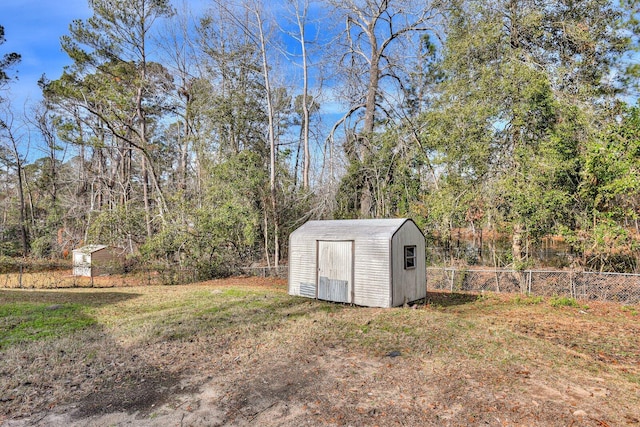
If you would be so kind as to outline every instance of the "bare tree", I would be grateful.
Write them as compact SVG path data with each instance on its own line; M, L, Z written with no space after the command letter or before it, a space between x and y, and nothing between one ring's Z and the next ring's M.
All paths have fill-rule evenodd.
M186 2L181 9L177 10L172 20L168 21L157 38L157 44L162 51L163 63L175 76L176 84L175 90L172 94L175 107L171 112L176 115L176 120L172 125L167 137L172 139L172 146L177 147L177 163L175 174L177 187L184 192L188 191L196 197L200 196L201 180L204 174L201 168L202 162L197 162L195 188L189 188L189 171L190 156L194 151L193 143L197 138L197 132L195 100L198 96L197 91L201 80L197 63L203 58L199 58L196 45L197 33L195 22Z
M301 139L303 150L302 185L303 189L309 189L310 164L310 133L311 111L315 102L310 93L309 62L307 31L306 29L309 21L309 16L310 0L288 0L287 4L290 7L296 29L296 32L289 32L289 35L299 44L302 75L302 92L300 100L300 109L302 114L301 127Z
M21 153L21 141L25 136L21 134L20 127L16 122L10 108L7 107L2 110L2 117L0 117L0 142L3 142L0 146L9 155L3 159L7 164L7 166L15 168L17 183L16 187L19 201L19 228L23 256L27 256L30 247L27 226L27 217L23 177L24 159L24 153Z
M260 66L262 77L263 94L267 119L267 143L269 155L269 196L274 233L273 240L273 258L275 267L279 265L280 251L280 227L278 215L277 188L277 162L278 136L276 118L276 91L273 86L270 57L271 52L269 39L271 35L272 23L268 18L262 0L241 0L235 4L225 1L215 0L219 7L226 12L227 16L242 32L257 50L260 60ZM266 235L268 229L267 224L267 219L265 215L265 252L270 266L270 259Z
M375 129L376 123L382 119L393 120L391 108L397 93L402 92L407 73L403 69L403 64L412 63L411 58L417 56L419 48L419 33L436 30L439 12L434 2L413 0L327 0L345 23L341 38L341 52L339 65L344 73L349 107L348 111L334 126L332 133L349 119L362 111L363 118L355 133L357 140L350 142L347 148L353 158L363 160L371 149L371 142ZM365 178L360 204L360 212L362 216L370 216L372 211L372 196L369 183Z

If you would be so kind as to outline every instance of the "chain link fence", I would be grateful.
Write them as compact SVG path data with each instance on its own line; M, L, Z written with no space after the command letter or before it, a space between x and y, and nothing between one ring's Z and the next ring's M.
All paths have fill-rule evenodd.
M248 267L240 268L240 271L244 274L252 276L265 277L274 277L286 279L288 278L288 265L281 266L275 267L276 266L268 267Z
M101 288L162 285L174 285L192 283L198 281L197 271L182 269L176 269L160 271L156 269L139 269L134 272L122 274L112 274L89 277L79 276L74 276L70 270L64 271L48 271L30 272L26 269L21 272L0 274L0 289L52 289L75 288Z
M155 265L140 264L125 271L112 274L101 274L90 277L73 275L71 261L43 261L35 262L16 260L10 260L11 262L0 263L0 289L47 289L89 287L117 287L167 285L175 285L192 283L208 279L202 276L202 272L192 268L181 268L177 266ZM253 276L286 278L288 274L288 265L276 267L255 267L237 268L219 276L224 278L228 275L248 275Z
M427 272L427 289L432 290L443 290L451 292L463 291L474 292L490 291L501 293L517 293L553 297L568 297L581 300L609 301L627 304L635 304L640 303L640 274L586 272L578 271L560 271L530 270L520 271L497 269L470 269L446 267L428 267Z
M48 289L90 287L122 287L148 285L171 285L195 282L199 280L198 273L195 269L178 268L174 267L140 265L125 272L113 274L102 274L89 277L74 275L70 261L51 261L45 262L14 261L10 263L0 264L0 288L11 289Z
M427 289L454 292L479 292L488 291L502 293L516 293L550 297L567 297L583 300L609 301L627 304L640 304L640 274L604 273L563 270L531 270L519 271L500 269L445 267L427 267ZM73 276L69 262L38 265L27 263L12 266L11 271L0 269L0 288L35 288L112 287L148 285L168 285L194 282L199 280L196 270L172 268L152 268L140 266L134 270L124 274L90 277ZM257 267L243 268L236 273L266 277L287 278L289 268L285 265L277 267Z

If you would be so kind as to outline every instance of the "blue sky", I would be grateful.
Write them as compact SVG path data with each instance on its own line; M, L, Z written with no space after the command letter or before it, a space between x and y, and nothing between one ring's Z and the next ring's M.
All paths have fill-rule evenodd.
M41 99L40 91L36 83L43 74L53 80L61 76L64 65L70 65L71 61L60 48L60 37L68 33L69 26L74 19L85 20L91 16L92 12L88 5L88 0L0 0L0 25L4 26L6 42L0 46L0 55L17 51L22 57L21 62L9 71L10 75L19 77L9 85L9 96L14 110L19 111L25 102L34 103ZM190 7L201 10L207 4L206 0L183 1ZM173 0L175 7L182 7L183 0Z
M0 54L11 52L16 52L22 55L22 61L11 71L10 75L15 75L17 70L18 81L11 82L10 89L10 96L14 108L22 110L22 104L28 101L33 102L41 98L37 82L44 72L50 79L58 78L61 74L64 66L71 63L60 47L60 37L68 32L69 24L75 19L85 19L92 15L86 0L0 0L0 25L4 26L6 42L0 46Z
M0 0L0 25L4 26L6 42L0 46L0 55L17 51L22 57L21 62L8 72L11 76L17 75L19 79L11 82L9 89L3 96L11 100L11 107L14 112L29 110L29 106L39 101L41 97L37 82L44 73L51 80L59 79L65 65L70 65L71 61L60 47L60 37L68 33L69 26L75 18L85 20L93 14L86 0ZM173 5L180 8L185 4L199 12L208 4L207 0L172 0ZM322 102L324 113L337 115L344 112L343 106L337 104L335 100L326 99ZM311 28L307 37L312 38L316 32ZM270 5L276 8L277 1ZM294 42L292 47L297 48Z
M76 19L86 20L93 14L88 4L88 0L0 0L0 25L4 26L6 41L0 47L0 56L13 51L23 56L20 62L8 72L12 76L18 75L18 80L13 80L8 86L1 96L10 100L10 108L17 116L26 111L27 115L42 97L37 82L44 73L51 80L59 79L65 66L71 65L71 61L60 47L60 37L68 34L69 26ZM334 99L324 99L320 101L327 123L331 124L344 113L344 108ZM208 5L208 0L171 0L175 7L182 8L185 4L196 13L201 13ZM38 156L40 152L36 149L39 141L35 133L36 140L29 150L29 156ZM275 9L279 0L275 0L268 5ZM312 28L307 36L311 38L316 35ZM328 87L324 87L325 93L331 93ZM295 72L300 72L297 68L293 67Z

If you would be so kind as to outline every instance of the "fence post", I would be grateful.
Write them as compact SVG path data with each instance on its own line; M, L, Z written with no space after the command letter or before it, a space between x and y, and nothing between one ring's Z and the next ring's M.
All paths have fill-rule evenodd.
M451 294L453 291L453 286L455 273L455 269L451 269L450 289Z
M577 299L577 292L573 278L573 270L571 270L569 271L570 289L571 297L575 299Z

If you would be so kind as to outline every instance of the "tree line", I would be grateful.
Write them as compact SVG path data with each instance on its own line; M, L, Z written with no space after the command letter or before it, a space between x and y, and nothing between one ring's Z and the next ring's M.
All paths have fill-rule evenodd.
M446 241L454 230L491 231L509 238L512 267L530 266L532 248L547 235L562 236L571 247L580 266L593 269L637 270L640 203L640 112L637 100L638 3L634 0L457 0L449 2L408 0L211 0L199 11L178 8L168 0L89 0L92 17L73 21L59 42L70 63L58 76L41 77L42 100L25 114L3 96L0 123L0 256L58 257L83 243L116 245L137 259L196 269L202 277L211 277L259 260L276 267L286 255L288 233L310 218L412 217L430 238ZM0 61L0 88L4 93L20 60L19 53L6 53ZM32 135L37 135L39 158L33 158Z

